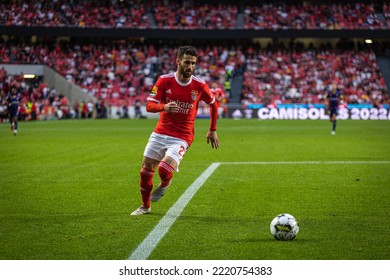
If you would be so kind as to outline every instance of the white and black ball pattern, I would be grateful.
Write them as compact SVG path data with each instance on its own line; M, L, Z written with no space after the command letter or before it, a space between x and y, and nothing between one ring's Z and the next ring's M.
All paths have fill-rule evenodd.
M275 238L275 239L285 241L289 240L293 240L297 235L299 231L299 227L297 222L295 218L291 215L286 213L284 213L275 217L272 221L270 225L270 229L271 233Z

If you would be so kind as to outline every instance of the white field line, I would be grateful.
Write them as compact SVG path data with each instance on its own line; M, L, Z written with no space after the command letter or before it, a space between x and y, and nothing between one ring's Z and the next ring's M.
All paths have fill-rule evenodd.
M192 184L168 211L165 215L155 227L137 248L133 252L128 258L130 260L146 260L179 216L185 207L200 188L218 167L220 164L229 165L285 165L289 164L293 165L300 164L370 164L390 164L390 161L277 161L273 162L228 162L212 163Z
M300 164L304 165L311 164L390 164L390 161L278 161L272 162L274 161L270 161L268 162L222 162L219 164L230 165L295 165Z
M209 177L217 168L221 163L212 163L192 184L168 211L165 215L139 246L135 250L128 258L130 260L146 260L160 241L168 231L172 225L180 215L185 207L195 194Z

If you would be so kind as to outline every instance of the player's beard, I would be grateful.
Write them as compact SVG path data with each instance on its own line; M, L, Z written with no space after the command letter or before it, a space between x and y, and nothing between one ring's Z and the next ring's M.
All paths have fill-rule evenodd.
M190 78L192 75L192 70L190 69L185 70L183 67L179 66L179 73L186 78Z

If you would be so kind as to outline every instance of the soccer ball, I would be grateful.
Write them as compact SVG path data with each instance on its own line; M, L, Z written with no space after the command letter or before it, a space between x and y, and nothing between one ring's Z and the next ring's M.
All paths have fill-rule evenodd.
M289 240L293 240L295 238L299 231L299 227L297 222L295 218L291 215L286 213L284 213L275 217L272 221L270 225L270 229L271 233L275 238L275 239L285 241Z

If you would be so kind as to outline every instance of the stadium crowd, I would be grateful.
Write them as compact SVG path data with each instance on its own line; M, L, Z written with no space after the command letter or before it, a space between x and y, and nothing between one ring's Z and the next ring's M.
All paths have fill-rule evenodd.
M0 3L0 25L13 26L79 27L116 28L154 28L177 29L232 29L236 28L253 29L377 29L390 28L389 17L389 3L384 2L380 8L372 2L367 3L363 2L338 3L315 1L306 1L292 5L291 1L280 1L276 3L271 1L259 3L255 1L232 1L228 3L223 3L216 1L182 1L168 0L146 1L122 1L118 0L100 1L76 0L54 0L50 1L34 0L24 4L14 0L7 0ZM377 13L383 14L385 20L378 19ZM243 22L238 20L238 15L243 15Z
M20 101L19 118L21 120L30 120L45 119L57 117L71 117L72 111L75 115L75 112L71 107L68 100L65 95L56 92L55 88L50 88L47 84L43 82L38 78L32 80L24 78L23 72L18 75L9 75L3 66L0 70L0 122L8 121L6 100L12 89L15 89L18 95Z
M0 25L33 27L38 26L52 27L109 28L220 29L316 29L331 30L354 29L390 29L390 4L386 2L355 2L347 3L337 2L307 1L299 4L289 1L259 3L255 1L232 1L228 3L178 0L130 1L111 0L103 1L71 0L35 0L27 2L8 0L0 3ZM203 42L197 45L200 53L195 74L206 81L214 88L223 89L222 103L229 102L231 79L236 75L242 75L243 81L240 99L241 104L258 103L274 106L279 103L324 103L328 85L336 81L347 103L370 103L377 107L389 102L388 90L377 63L375 52L370 49L342 48L316 48L312 47L297 49L290 46L282 47L261 48L253 42L246 43ZM178 44L167 44L155 41L125 40L71 40L38 39L34 44L30 41L5 37L0 38L0 64L43 64L52 68L69 81L79 86L98 102L94 104L90 101L71 105L61 93L57 94L54 89L50 89L43 83L31 86L24 81L22 75L13 77L1 70L2 99L12 87L17 87L28 113L33 105L40 114L44 107L62 108L65 116L70 114L85 117L91 116L91 110L95 107L99 116L104 117L106 112L99 110L107 105L126 106L145 101L159 75L176 70L175 58Z
M0 45L0 63L11 63L44 64L54 69L69 81L80 86L93 97L105 100L108 104L121 105L127 102L131 104L137 99L145 101L157 76L162 73L176 70L175 59L177 47L166 47L157 45L129 44L122 43L114 44L53 44L55 45L16 43L5 42ZM197 75L210 83L214 82L222 87L225 80L226 69L240 67L244 64L241 53L219 46L213 46L199 51L201 59L198 63Z
M93 27L104 28L137 27L135 28L149 27L150 23L145 10L145 5L136 1L109 1L109 3L104 3L97 1L91 1L81 0L77 1L67 0L60 0L46 1L34 0L22 3L18 1L3 1L0 5L0 24L8 26L21 26L34 27L38 26L53 27Z
M247 55L246 64L247 65L243 81L243 88L241 100L243 104L254 103L262 103L266 105L276 105L282 103L300 103L304 104L325 103L328 87L335 82L345 97L344 101L349 104L356 104L369 103L376 106L389 102L389 96L385 81L378 66L375 54L372 50L352 50L312 49L298 51L283 49L276 50L271 52L263 49L250 49Z
M255 6L246 6L244 12L244 29L323 29L330 30L353 29L368 29L389 28L388 22L383 22L379 20L373 4L357 3L329 3L318 5L313 5L305 1L303 4L294 5L276 4L263 4ZM382 12L385 13L385 5Z
M243 88L240 99L243 104L254 103L274 104L281 103L324 103L327 87L333 82L337 82L344 94L348 103L365 103L380 104L388 101L388 91L383 77L377 63L375 53L371 50L340 50L316 48L295 50L287 48L264 49L256 46L236 46L229 48L219 45L199 47L200 54L196 74L210 84L216 83L218 87L225 90L226 97L224 103L228 102L229 94L224 87L226 81L236 74L243 74ZM113 44L34 44L3 42L0 46L0 63L22 63L45 64L54 69L69 81L79 86L92 97L111 105L122 106L126 104L133 104L137 99L144 103L155 81L160 74L174 71L176 68L174 63L177 46L170 47L158 44L127 44L123 43Z
M390 26L390 3L384 3L383 6L383 12L384 16L387 26Z
M212 5L208 3L197 6L192 5L188 7L184 6L179 2L175 2L168 5L156 5L153 9L153 15L156 23L156 27L167 29L212 29L229 29L237 27L237 21L238 9L237 5L220 3L217 5ZM174 11L174 15L172 15L172 11Z

